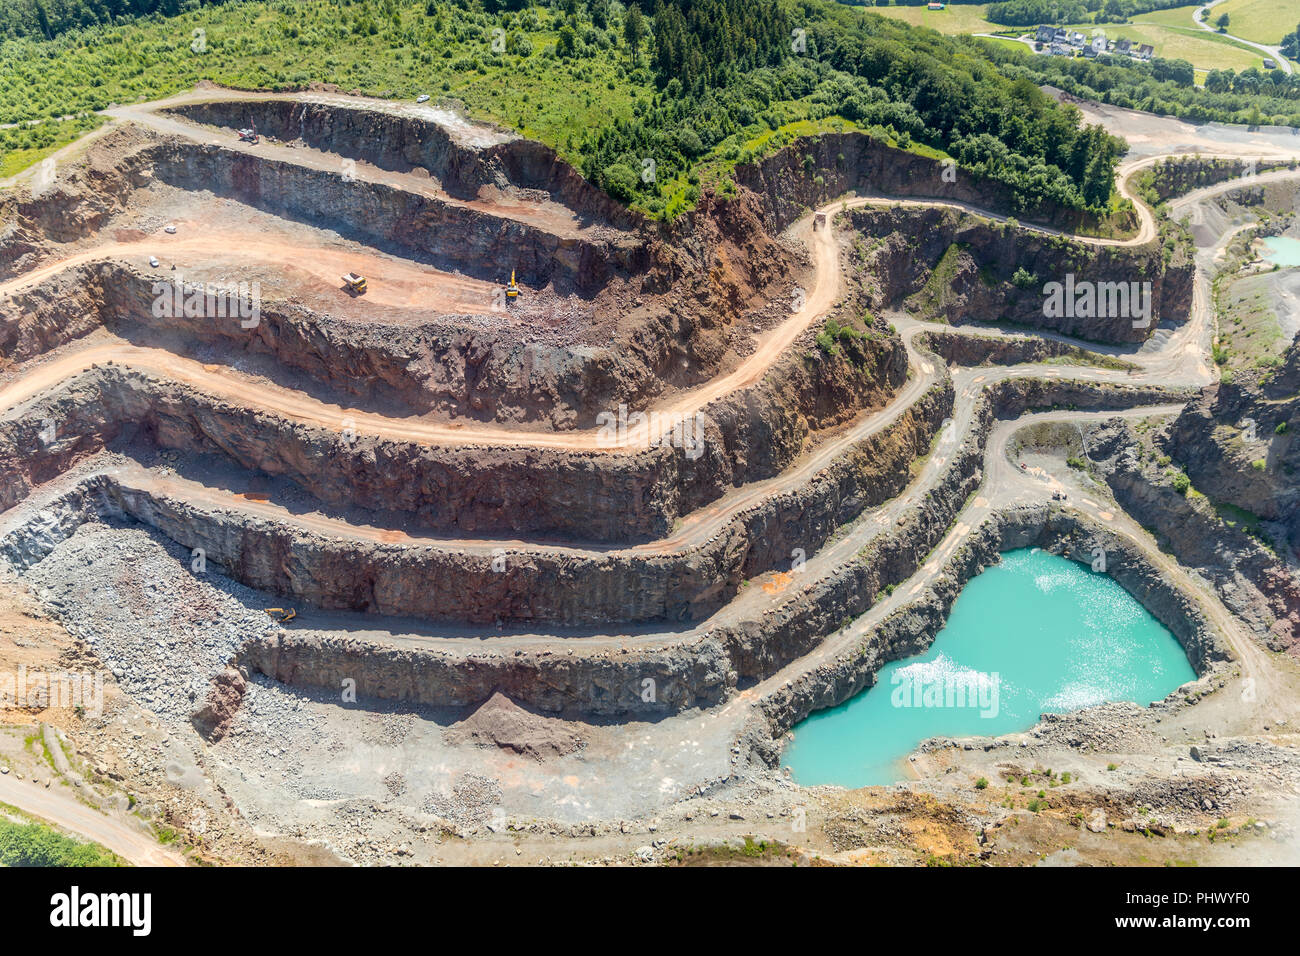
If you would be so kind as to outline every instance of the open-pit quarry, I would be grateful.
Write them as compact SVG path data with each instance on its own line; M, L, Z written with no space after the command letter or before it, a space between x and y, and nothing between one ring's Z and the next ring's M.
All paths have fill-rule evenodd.
M1273 411L1300 383L1300 355L1287 350L1280 393L1232 398L1220 380L1213 283L1239 228L1198 229L1250 204L1224 204L1238 177L1181 192L1157 211L1138 198L1133 182L1168 157L1229 163L1267 158L1262 184L1300 182L1292 136L1233 130L1191 142L1182 123L1145 121L1121 167L1119 191L1134 203L1131 230L1096 239L1065 216L1019 221L1000 192L962 172L851 132L801 141L737 171L734 195L709 194L675 223L649 222L613 201L543 145L445 110L331 93L251 94L210 87L106 111L112 118L57 156L56 172L7 183L0 199L0 664L4 671L101 674L103 699L70 708L47 697L25 700L6 719L38 730L3 741L0 799L144 863L1273 863L1295 859L1300 824L1300 583L1291 546L1266 547L1206 502L1236 499L1209 492L1215 461L1204 451L1204 478L1179 457L1195 445L1194 418L1236 427L1220 404L1257 402L1262 442L1291 442ZM881 667L928 649L965 584L1009 550L1038 547L1108 576L1153 615L1184 651L1197 678L1147 707L1116 701L1051 715L1011 735L924 740L893 785L800 786L781 760L792 730L876 683ZM1120 312L1044 307L1045 283L1133 288ZM1180 463L1210 497L1177 489L1166 464ZM1140 120L1109 109L1100 119L1119 134ZM1274 523L1293 519L1284 504L1251 509Z

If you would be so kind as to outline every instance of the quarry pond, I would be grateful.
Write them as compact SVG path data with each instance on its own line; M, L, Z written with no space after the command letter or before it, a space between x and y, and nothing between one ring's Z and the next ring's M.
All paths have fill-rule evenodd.
M1159 621L1109 576L1035 548L1004 553L1001 563L973 578L956 600L949 621L926 653L885 665L875 685L841 705L813 714L797 726L782 759L801 785L835 784L850 788L892 784L908 777L907 756L921 741L934 736L997 735L1029 729L1044 712L1067 712L1110 701L1129 701L1144 705L1163 698L1196 675L1178 641Z
M1281 236L1266 237L1262 241L1266 250L1263 257L1269 262L1284 268L1288 268L1300 266L1300 239Z

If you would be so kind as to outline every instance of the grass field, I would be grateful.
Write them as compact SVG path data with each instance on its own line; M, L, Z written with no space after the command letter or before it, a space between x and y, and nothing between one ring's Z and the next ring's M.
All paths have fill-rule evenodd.
M1300 4L1293 0L1229 0L1211 10L1211 23L1221 14L1228 14L1230 18L1229 31L1234 35L1257 42L1272 45L1279 44L1284 36L1294 31L1300 20Z
M1236 370L1253 368L1279 361L1289 342L1284 336L1276 313L1271 305L1270 275L1233 281L1218 289L1219 329L1221 344L1227 347L1227 360L1224 367Z
M925 7L895 6L869 8L871 12L901 20L915 26L924 26L949 35L976 33L989 33L1006 32L1016 29L990 22L983 17L988 4L963 4L947 6L943 11L929 11Z
M1204 33L1195 23L1193 19L1193 13L1205 4L1192 4L1139 14L1133 18L1136 22L1149 23Z
M1245 55L1259 57L1261 64L1264 56L1258 51L1248 47L1229 37L1208 33L1194 24L1193 13L1201 7L1200 3L1143 14L1134 18L1135 23L1159 25L1173 32L1234 47ZM1236 30L1235 19L1232 24L1232 33L1237 36L1244 36ZM1295 15L1300 19L1300 8ZM1215 7L1216 15L1221 8ZM1254 41L1255 37L1245 37Z
M7 178L40 161L104 122L102 117L90 115L64 120L46 120L36 125L0 130L0 180Z
M1123 38L1152 45L1157 56L1169 59L1186 59L1199 71L1198 79L1202 79L1205 72L1216 69L1231 69L1239 71L1263 65L1263 54L1223 37L1208 33L1193 24L1192 13L1202 5L1196 4L1136 16L1129 25L1106 24L1101 27L1112 40ZM1029 28L1016 29L992 23L984 18L987 4L950 6L934 13L919 7L875 7L873 12L905 21L911 24L927 26L947 34L982 33L1031 33ZM1072 24L1068 27L1091 36L1096 24ZM1272 0L1231 0L1231 2L1268 2ZM1297 0L1281 0L1294 6Z
M100 845L67 835L41 821L36 820L7 804L0 804L0 867L113 867L126 865L123 861Z
M1264 55L1258 51L1234 43L1227 38L1207 33L1194 26L1184 28L1145 21L1144 17L1137 17L1133 23L1124 25L1108 24L1100 27L1112 41L1118 39L1129 39L1137 43L1150 43L1155 51L1155 55L1167 59L1185 59L1199 70L1230 69L1238 71L1262 66ZM1095 25L1083 24L1070 27L1090 35Z
M1031 55L1034 51L1028 46L1019 40L1014 38L994 37L982 37L985 41L993 45L1023 52Z

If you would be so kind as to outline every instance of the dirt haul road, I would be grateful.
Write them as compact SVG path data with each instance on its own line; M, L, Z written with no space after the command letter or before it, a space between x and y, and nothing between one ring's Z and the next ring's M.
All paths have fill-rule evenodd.
M492 312L498 285L452 274L375 252L297 245L286 239L269 239L242 234L215 232L205 227L201 234L185 235L187 223L178 223L179 236L161 232L147 239L102 244L48 264L0 284L0 299L20 291L69 268L119 258L157 256L157 281L169 285L202 280L187 280L181 271L170 268L181 257L212 257L224 262L246 263L243 270L223 281L247 282L278 281L264 274L267 265L333 291L341 298L347 297L340 278L346 272L360 271L372 280L365 300L381 305L438 312L484 314Z
M714 502L680 519L669 536L623 548L590 549L552 545L544 547L548 553L566 554L658 555L673 553L706 543L742 512L782 493L786 488L810 481L851 446L883 431L900 418L924 392L940 380L942 371L938 364L910 349L909 354L917 361L921 374L912 376L881 411L859 417L859 421L777 476L744 484ZM146 492L172 496L184 501L261 516L280 524L305 529L331 538L447 548L488 555L500 548L527 551L538 548L526 541L476 538L464 539L410 535L400 531L360 525L335 517L297 513L271 501L253 501L238 494L179 478L163 478L143 469L116 472L119 481ZM0 407L4 407L5 395L0 391Z
M13 409L54 385L101 362L115 362L161 378L183 382L222 398L337 431L349 427L363 433L424 444L543 447L595 451L639 450L649 444L649 421L619 437L598 429L560 434L518 431L489 425L466 426L395 419L323 403L294 390L249 378L222 366L201 364L166 351L116 343L75 350L34 366L28 373L0 392L0 408ZM800 308L761 342L760 347L734 371L684 393L655 411L670 417L687 417L714 399L758 381L779 355L835 301L841 290L838 250L832 227L815 231L811 214L790 231L810 244L815 269L813 287ZM776 478L749 486L687 519L672 537L653 544L654 549L671 550L707 536L739 508L803 478L846 444L896 417L932 380L928 370L923 377L915 377L873 422L861 423L846 436L825 446L816 459ZM1146 375L1176 376L1191 384L1205 384L1214 374L1203 360L1200 338L1210 323L1208 299L1202 282L1196 290L1193 320L1154 353L1132 356ZM142 251L145 242L106 244L0 285L0 293L14 291L72 264L110 255ZM1125 166L1119 189L1134 201L1142 226L1137 236L1122 241L1080 237L1079 241L1094 244L1139 244L1155 234L1154 216L1130 191L1131 175L1163 157L1145 157ZM990 219L1006 219L974 206L941 201L872 196L831 203L819 211L827 214L867 205L952 206ZM169 249L226 253L231 241L209 237L186 237L171 243ZM263 260L301 259L301 253L287 255L273 243L243 250ZM1075 376L1099 379L1115 376L1089 369ZM465 286L485 291L492 286L463 279ZM922 368L907 336L912 367ZM1229 182L1202 192L1235 188L1236 183ZM417 276L425 271L403 265Z
M438 124L464 146L480 149L519 138L514 134L465 120L450 111L413 104L326 93L272 94L210 89L180 95L169 99L116 107L103 112L112 119L137 124L158 132L257 156L337 174L346 158L302 145L289 146L264 138L256 146L239 140L234 131L208 126L162 110L175 107L213 101L287 101L383 112ZM435 180L418 174L383 169L356 159L348 167L349 174L362 181L386 185L504 220L521 222L563 238L580 238L598 226L582 222L572 210L554 201L528 201L498 193L490 198L464 199L450 195Z
M122 345L96 347L74 352L39 367L0 393L0 408L13 407L63 379L101 362L115 362L200 387L214 393L339 431L347 418L360 432L426 444L544 447L594 451L646 448L651 441L653 424L647 419L615 436L600 428L556 434L477 424L405 423L368 412L325 405L290 389L248 380L225 368L197 363L161 350ZM682 393L650 411L663 417L685 419L715 400L758 382L780 355L835 302L842 289L837 247L832 228L814 230L812 213L791 229L792 235L807 239L813 251L815 278L799 308L759 342L758 348L732 371ZM0 295L13 293L71 266L127 254L141 254L159 247L154 242L109 243L50 264L0 285ZM328 277L356 260L340 252L329 259L325 250L287 250L277 244L243 244L243 251L255 259L281 262L300 269L299 260L316 258L312 273ZM170 244L166 248L223 255L238 244L234 237L188 237ZM475 298L481 312L491 309L493 285L457 278L466 298ZM897 202L886 198L864 197L829 204L817 212L829 215L851 208ZM436 274L431 271L410 267L412 282ZM905 200L905 205L953 205L939 201ZM975 214L997 219L996 214L962 205L958 206ZM399 283L393 304L407 304ZM382 294L367 293L382 303ZM1107 241L1083 238L1087 242L1102 243Z
M79 349L37 366L0 392L0 409L13 408L59 382L98 363L115 362L140 371L200 387L218 396L341 432L348 420L358 432L424 444L557 448L589 451L643 449L651 442L651 421L643 421L617 436L602 428L560 433L537 432L479 424L471 425L405 421L323 403L287 388L253 380L222 366L204 365L167 351L122 344ZM761 341L759 347L731 372L680 394L666 404L651 409L662 417L689 417L714 400L757 382L791 343L833 304L842 289L837 247L832 228L813 231L811 214L793 228L793 234L810 239L816 276L800 308ZM0 295L12 293L70 266L147 248L148 242L115 243L86 251L0 285ZM179 241L173 247L224 253L232 240L197 237ZM829 204L818 211L830 215L850 208L896 203L888 198L864 197ZM934 200L904 200L911 206L943 206L952 204ZM996 214L963 205L958 206L975 214L997 219ZM256 253L267 257L276 250L267 248ZM1142 205L1144 220L1152 215ZM1104 241L1086 238L1079 240L1098 243Z
M94 810L61 791L45 788L30 781L18 781L11 775L0 775L0 803L7 803L32 816L40 818L62 829L76 833L105 847L120 857L137 866L184 866L184 861L178 854L159 845L155 837L127 823Z
M561 448L586 451L644 449L650 444L654 425L648 418L619 435L600 428L555 434L489 425L398 424L379 415L315 403L288 389L261 383L220 384L221 377L234 377L222 368L184 363L184 381L227 396L234 386L264 408L340 431L346 421L365 433L431 444ZM812 213L791 227L790 234L810 244L815 278L804 300L782 324L759 340L757 348L734 370L678 395L649 411L670 421L688 418L716 399L758 382L785 349L834 303L843 288L833 227L814 231ZM369 295L375 303L434 308L440 300L448 309L478 313L491 311L495 286L371 256L377 281ZM168 242L166 249L221 255L240 248L255 260L277 262L287 268L305 271L337 288L339 275L356 267L357 256L339 251L294 248L270 241L250 246L243 236L203 236ZM197 140L211 135L202 126L159 112L160 108L209 99L282 99L362 105L355 98L316 94L251 96L230 91L198 91L167 100L118 108L112 116ZM66 267L117 255L154 253L156 242L111 243L52 263L0 286L0 295L19 290ZM1121 168L1118 190L1134 203L1141 224L1137 235L1126 240L1072 236L1076 241L1099 246L1134 246L1150 241L1157 234L1153 213L1131 192L1131 175L1162 157L1144 157ZM830 217L836 212L869 205L948 206L998 222L1009 218L966 203L869 195L830 203L817 211ZM160 353L150 356L125 346L119 351L99 349L80 353L86 362L112 361L159 373ZM283 147L285 162L325 164L327 155ZM414 116L422 110L403 104L367 104L363 105ZM51 365L33 371L39 388L57 382ZM35 395L31 387L20 387L5 403ZM70 375L84 369L68 356L61 367ZM1048 235L1067 235L1058 230L1030 225L1022 227ZM169 357L170 368L183 367L174 355ZM431 279L438 288L429 292Z
M204 365L163 350L113 343L73 351L35 366L0 393L0 408L13 409L63 380L100 362L116 362L160 378L180 381L227 400L338 431L349 426L362 433L425 444L541 447L596 451L635 451L648 445L649 422L613 437L598 429L560 434L517 431L496 426L464 426L396 419L322 403L299 392L245 377L223 366ZM791 234L808 242L813 253L814 283L800 308L760 342L760 347L732 372L679 395L656 411L665 416L688 416L714 399L758 381L779 355L833 303L842 289L834 229L813 230L811 214L792 227ZM894 419L933 379L927 362L912 350L910 333L906 335L911 365L923 369L872 422L863 422L798 467L768 481L756 483L689 517L673 536L648 547L669 551L706 537L739 508L802 479L853 440ZM1141 368L1140 379L1153 376L1200 386L1213 378L1203 359L1200 340L1211 322L1209 304L1203 288L1198 288L1192 320L1154 351L1131 356ZM1100 245L1133 245L1148 241L1155 231L1153 214L1130 192L1131 175L1164 157L1148 156L1126 165L1119 189L1135 202L1142 225L1137 236L1120 241L1077 236L1078 241ZM942 201L873 196L831 203L818 211L827 214L866 205L950 206L991 219L1006 219L974 206ZM16 289L71 264L67 259L0 286L0 292ZM229 244L219 239L188 237L173 247L224 252ZM78 261L139 249L141 243L119 243L80 253ZM1071 377L1136 382L1138 378L1100 370L1076 370ZM1235 188L1238 184L1230 181L1205 192ZM256 253L268 257L274 252L265 248ZM1054 235L1055 230L1026 227ZM391 534L374 528L375 535Z

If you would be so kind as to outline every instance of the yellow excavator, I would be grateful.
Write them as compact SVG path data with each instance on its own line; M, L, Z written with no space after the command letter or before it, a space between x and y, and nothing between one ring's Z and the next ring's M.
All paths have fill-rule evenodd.
M292 608L265 608L266 613L282 624L290 622L297 616L296 609Z
M520 289L516 282L515 271L512 269L510 281L505 290L507 298L511 300L517 299L520 293Z

